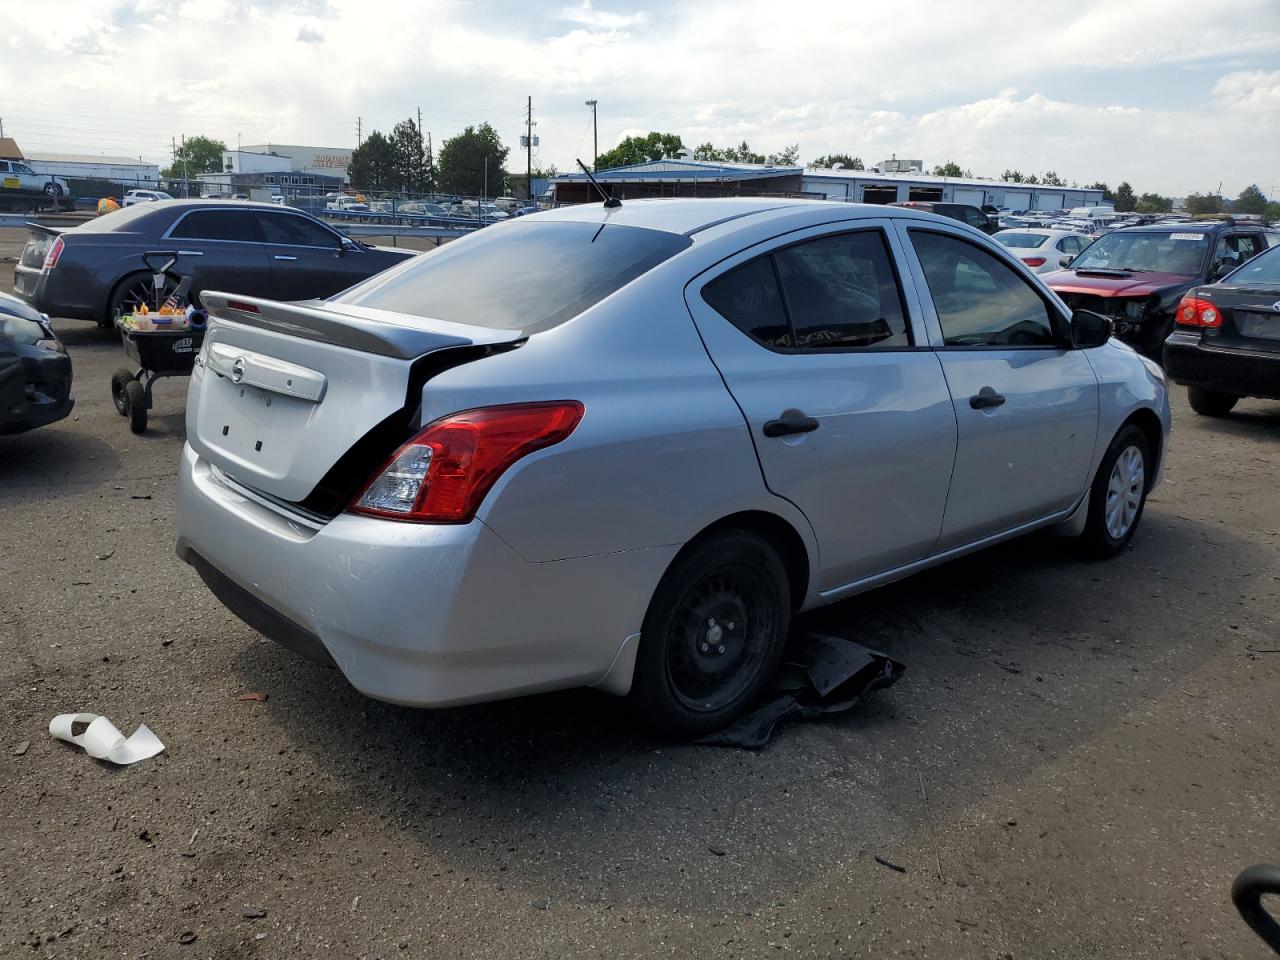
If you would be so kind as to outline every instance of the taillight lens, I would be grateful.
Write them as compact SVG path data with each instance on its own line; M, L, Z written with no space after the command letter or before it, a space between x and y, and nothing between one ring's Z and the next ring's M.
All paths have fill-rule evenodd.
M462 523L470 521L489 490L508 467L531 452L562 442L573 432L583 416L584 406L576 401L551 402L494 406L457 413L431 423L399 449L350 504L350 511L384 518L433 523Z
M1219 308L1211 302L1188 294L1180 302L1177 310L1176 321L1177 325L1206 328L1218 328L1222 326L1222 318Z
M65 247L63 239L59 235L54 241L47 253L44 263L44 268L46 271L55 268Z
M1028 258L1022 258L1022 262L1031 267L1039 267L1045 264L1047 258L1043 257L1032 257Z

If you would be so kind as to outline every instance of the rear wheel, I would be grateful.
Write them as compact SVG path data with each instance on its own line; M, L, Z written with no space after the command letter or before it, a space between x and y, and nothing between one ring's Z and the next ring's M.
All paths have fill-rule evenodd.
M1103 458L1091 488L1088 517L1082 541L1089 554L1100 559L1117 555L1131 541L1143 513L1152 468L1149 447L1144 433L1137 427L1131 424L1121 429L1112 442Z
M113 292L108 304L107 314L102 326L111 326L117 317L133 313L139 307L145 304L149 307L156 306L153 274L140 272L127 276L119 282ZM174 278L166 275L160 298L160 303L176 290L178 285Z
M62 190L61 186L52 182L44 184L43 190L46 195L51 198L56 199L62 196Z
M1189 386L1188 391L1188 397L1189 403L1193 410L1202 416L1219 417L1224 416L1232 410L1240 398L1236 395L1195 386Z
M125 386L124 393L126 410L131 431L136 434L141 434L145 432L147 424L146 396L144 386L138 380L131 380Z
M693 738L717 730L740 715L776 672L784 650L791 612L787 572L776 550L760 536L743 530L726 530L693 544L678 556L660 582L644 620L631 698L646 720L658 733L677 738Z
M111 377L111 392L113 404L120 416L128 416L128 409L125 394L127 385L135 380L133 372L125 368L119 368Z

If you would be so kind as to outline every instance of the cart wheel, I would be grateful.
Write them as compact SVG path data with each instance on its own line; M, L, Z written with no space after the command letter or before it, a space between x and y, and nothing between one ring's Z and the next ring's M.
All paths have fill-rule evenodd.
M141 434L145 432L147 423L147 415L145 390L142 384L136 380L130 380L125 386L124 391L125 403L131 431L136 434Z
M122 416L128 416L128 410L125 395L126 385L135 379L131 370L121 368L113 373L111 380L111 392L113 403L118 413Z

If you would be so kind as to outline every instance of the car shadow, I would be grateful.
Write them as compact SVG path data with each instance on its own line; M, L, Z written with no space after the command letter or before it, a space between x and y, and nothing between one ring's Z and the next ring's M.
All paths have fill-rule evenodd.
M1245 401L1244 406L1239 406L1230 413L1220 418L1197 418L1209 429L1248 439L1277 436L1280 432L1280 405L1272 401Z
M872 694L850 713L786 727L762 753L657 742L629 720L622 701L582 690L439 711L406 709L364 699L337 673L254 638L232 658L246 688L272 690L265 712L297 749L342 784L341 803L377 809L453 870L586 903L627 899L639 888L669 904L699 902L714 910L771 896L819 874L859 851L883 849L921 824L918 785L928 779L935 818L977 802L996 779L1022 778L1149 701L1176 688L1224 643L1184 610L1171 614L1171 600L1232 585L1233 571L1258 565L1260 548L1220 529L1152 509L1131 549L1104 565L1079 559L1064 540L1041 534L993 548L800 618L797 627L841 635L893 654L908 665L895 687ZM300 789L279 811L280 830L335 823L337 798ZM732 889L709 874L708 844L756 861L752 870L735 873ZM1169 565L1165 557L1201 556L1205 563Z
M92 322L54 319L54 331L61 342L68 347L81 347L120 346L120 333L114 328L103 328ZM129 361L122 365L128 365Z
M0 503L15 499L33 500L58 497L65 494L66 477L82 475L89 471L96 477L114 474L119 465L119 456L113 448L99 438L69 429L63 429L69 422L66 420L20 434L0 437Z

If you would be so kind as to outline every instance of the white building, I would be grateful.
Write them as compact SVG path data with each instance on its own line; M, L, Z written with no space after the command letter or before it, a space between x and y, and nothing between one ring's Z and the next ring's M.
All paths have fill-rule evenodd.
M914 172L893 174L840 169L806 169L803 179L803 191L822 195L829 199L853 202L886 203L912 201L952 202L981 207L988 205L1017 211L1066 209L1100 204L1103 196L1102 190L1019 183L973 178L949 178Z
M104 180L139 188L156 188L159 175L159 165L133 158L76 154L35 153L26 155L25 161L35 173L60 177Z
M347 178L347 171L353 151L349 148L275 144L243 146L239 149L223 151L223 169L225 173L245 174L254 173L290 173L302 176L321 177L340 177L345 182Z

